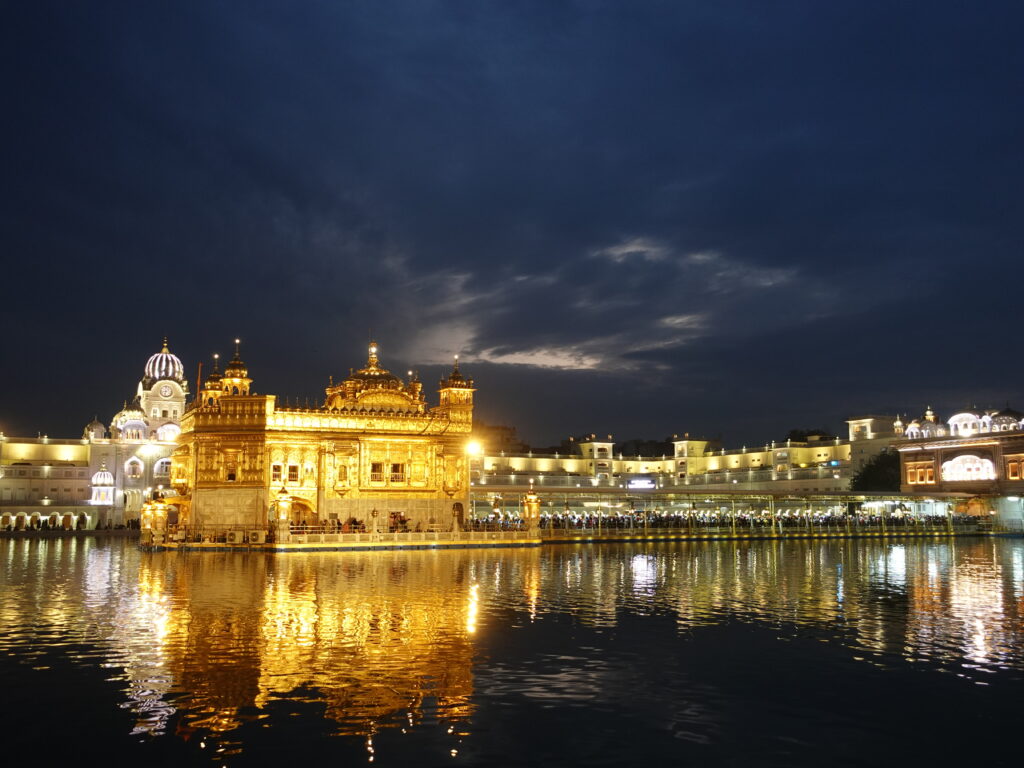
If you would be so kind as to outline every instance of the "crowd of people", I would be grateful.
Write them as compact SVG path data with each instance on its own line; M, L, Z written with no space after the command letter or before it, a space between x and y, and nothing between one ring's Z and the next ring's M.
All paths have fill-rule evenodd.
M950 525L959 526L975 524L978 519L969 515L916 514L900 511L883 514L863 509L850 512L842 510L830 510L807 512L786 511L774 514L761 511L696 510L681 512L639 510L609 514L578 513L570 511L540 514L540 528L550 530L616 530L733 528L793 530L803 528L820 529L853 527L894 528L944 528ZM517 530L526 527L523 519L516 515L492 513L486 517L471 521L469 530Z
M15 518L11 518L4 524L0 526L0 532L27 531L68 531L97 530L101 531L110 530L139 529L139 523L138 519L116 524L109 520L101 522L90 530L86 516L79 515L69 521L63 516L55 520L51 518L36 516L27 518L20 522Z

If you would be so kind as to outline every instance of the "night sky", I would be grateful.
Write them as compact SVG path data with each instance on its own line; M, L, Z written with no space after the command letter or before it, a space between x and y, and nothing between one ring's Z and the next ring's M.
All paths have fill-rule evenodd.
M166 334L189 374L240 335L256 391L317 399L328 379L364 364L368 339L380 342L382 363L399 374L416 367L436 403L436 381L456 352L477 383L477 416L513 426L537 447L587 431L656 439L675 433L721 437L729 447L784 437L790 428L844 428L849 416L992 405L1022 407L1020 262L1024 216L1024 8L1018 2L715 2L425 0L346 2L32 2L6 4L0 30L3 65L2 346L0 429L11 435L77 436L95 413L108 424Z

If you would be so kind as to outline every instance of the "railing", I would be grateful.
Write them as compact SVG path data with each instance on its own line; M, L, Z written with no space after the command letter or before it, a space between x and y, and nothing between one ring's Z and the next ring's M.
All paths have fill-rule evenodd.
M965 516L883 517L872 515L836 515L779 517L714 515L708 514L643 520L641 516L603 517L546 517L541 519L539 533L542 539L556 539L564 537L613 538L625 536L671 537L744 536L795 536L825 534L856 536L865 534L964 535L993 531L990 520ZM431 524L424 530L343 530L335 526L293 526L287 541L298 544L324 543L351 544L355 543L406 544L439 542L516 541L535 540L537 532L528 530L523 520L513 518L500 521L470 520L459 530L440 530L440 525ZM157 531L158 541L185 543L217 543L243 546L275 543L274 529L231 526L206 526L195 528L168 526L167 531ZM1021 532L1021 521L1008 521L1016 527L1000 526L997 532Z
M691 515L650 516L645 520L643 515L628 515L607 517L562 515L541 518L542 535L551 535L556 532L587 531L614 533L677 533L686 532L699 533L728 531L738 533L777 532L842 532L853 533L874 531L883 532L973 532L982 530L985 521L962 515L948 517L941 515L886 517L875 515L780 515L773 517L766 515L731 515L723 513L704 513Z
M939 525L931 524L914 526L866 525L853 526L837 525L782 525L777 523L775 527L769 525L756 527L723 524L688 527L653 527L617 528L613 527L563 528L545 528L541 530L541 539L592 537L615 539L624 536L662 537L753 536L795 536L829 534L839 536L858 536L868 534L909 535L966 535L984 532L979 525Z
M433 525L422 531L375 531L369 530L345 531L329 526L296 526L289 533L288 542L301 544L318 543L395 543L487 541L518 541L536 538L523 528L500 527L492 528L472 528L468 530L438 530ZM155 531L160 540L181 543L214 543L240 545L257 545L276 542L273 529L232 526L206 526L195 528L168 526L165 531Z
M526 530L477 531L444 531L356 533L315 533L291 534L289 541L293 543L385 543L405 544L419 542L430 543L434 542L499 541L519 541L533 538Z
M548 474L527 471L507 474L483 474L472 477L475 487L498 486L511 486L528 487L531 483L540 488L627 488L631 479L639 476L650 477L656 489L681 488L719 484L742 484L756 482L773 482L791 480L826 480L831 481L848 479L843 473L849 466L848 462L843 462L838 466L827 466L800 468L782 471L767 469L748 469L724 470L678 477L656 472L622 475L605 479L590 475Z

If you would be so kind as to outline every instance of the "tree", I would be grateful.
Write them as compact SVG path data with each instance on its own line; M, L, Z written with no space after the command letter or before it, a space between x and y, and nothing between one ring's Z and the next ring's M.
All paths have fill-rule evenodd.
M850 491L877 492L896 492L900 490L901 478L899 453L892 449L886 449L875 456L864 465L851 480Z

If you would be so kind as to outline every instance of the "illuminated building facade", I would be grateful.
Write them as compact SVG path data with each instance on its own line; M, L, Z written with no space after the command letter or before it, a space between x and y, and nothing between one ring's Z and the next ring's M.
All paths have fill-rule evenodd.
M538 488L563 488L620 487L627 489L679 489L738 490L806 493L847 490L853 475L871 458L891 444L899 436L892 430L892 417L866 416L848 421L849 434L847 439L810 435L803 441L790 440L737 449L715 448L709 440L674 437L671 454L649 457L615 454L613 436L588 435L580 439L571 439L573 451L565 454L489 454L473 462L473 486L530 484L531 480Z
M339 526L357 525L385 527L400 522L411 530L450 530L466 509L469 485L466 446L472 427L474 382L461 374L457 360L451 373L440 382L438 406L428 407L420 380L413 374L406 383L380 365L377 344L370 344L367 364L337 384L331 379L319 408L288 408L279 404L275 395L257 395L250 390L252 381L238 351L222 373L215 368L182 420L180 442L174 454L173 485L178 494L179 522L191 528L265 529L278 520L278 510L284 508L291 524Z
M96 418L87 425L80 439L23 438L0 435L0 529L47 526L70 528L122 525L137 518L147 490L170 484L170 456L180 429L178 423L185 409L188 389L181 360L169 351L166 338L161 350L148 359L134 397L112 419L108 429Z
M997 513L1001 523L1019 528L1024 518L1024 506L1021 501L1024 490L1024 415L1011 409L979 411L974 409L957 413L944 422L939 420L932 409L928 408L924 416L907 424L898 418L894 427L905 434L905 439L898 442L896 447L900 455L901 491L908 493L935 492L955 492L975 494L980 499L971 511L976 514Z
M999 512L1004 520L1018 520L1022 517L1020 497L1024 494L1024 422L1020 413L1007 408L999 411L968 411L957 413L944 422L938 420L930 407L923 418L904 425L898 419L896 428L902 428L907 438L897 444L901 465L901 490L907 493L934 491L964 492L990 497L993 509Z

